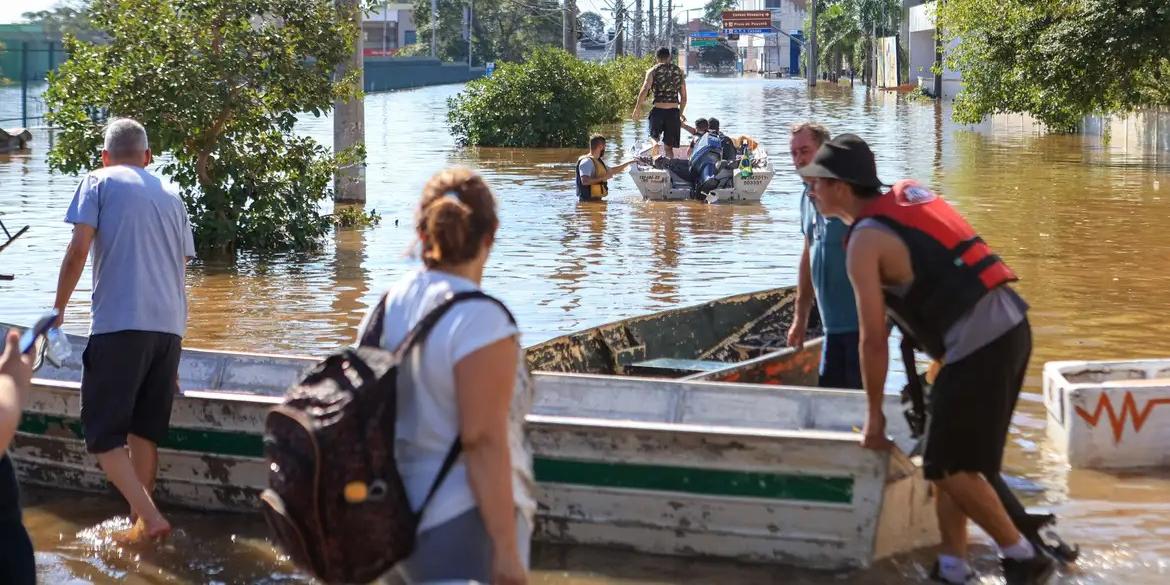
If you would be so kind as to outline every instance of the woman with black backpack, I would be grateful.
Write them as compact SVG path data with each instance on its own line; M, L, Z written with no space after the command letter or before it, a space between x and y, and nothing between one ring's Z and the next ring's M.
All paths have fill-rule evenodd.
M532 458L523 434L523 422L531 407L531 386L523 361L518 329L506 307L486 295L461 300L442 314L425 339L405 356L399 368L395 452L410 503L417 511L443 468L450 467L423 511L413 554L396 566L389 579L412 583L454 580L510 585L526 583L529 547L534 509ZM498 225L494 195L480 177L468 169L456 168L439 172L425 185L415 223L424 267L405 275L361 324L359 340L373 321L383 320L377 345L393 351L425 316L454 297L477 293Z

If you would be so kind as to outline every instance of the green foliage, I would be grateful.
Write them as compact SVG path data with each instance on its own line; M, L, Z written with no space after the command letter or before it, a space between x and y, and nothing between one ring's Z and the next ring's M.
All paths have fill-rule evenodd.
M834 75L843 66L855 71L868 70L872 63L873 38L897 35L901 21L901 2L897 0L815 0L818 18L817 27L818 63L820 68ZM805 18L805 30L811 30L811 18Z
M72 36L76 38L93 42L103 40L104 36L101 31L95 29L90 19L90 0L69 0L59 3L53 9L23 13L23 18L31 24L40 24L49 36L56 37Z
M655 64L655 58L649 55L640 58L628 55L619 57L602 63L601 66L612 86L612 90L618 102L618 116L632 109L644 80L647 70ZM652 96L647 95L645 105L652 101Z
M580 146L586 144L589 128L616 118L617 100L601 67L575 58L561 49L534 49L523 63L501 63L491 76L471 81L463 92L449 99L448 121L452 132L460 143L468 145L526 147L551 146Z
M337 205L331 218L334 225L339 228L365 228L379 225L382 217L375 210L365 211L363 207L359 205Z
M560 49L545 48L532 51L523 63L501 63L491 77L472 80L463 92L449 99L448 121L452 133L461 144L478 146L551 147L585 146L591 129L605 123L615 122L631 109L651 60L625 57L603 64L581 61Z
M718 27L722 27L722 13L729 10L735 10L739 3L739 0L709 0L703 7L704 10L702 20L708 24Z
M962 39L957 48L946 56L947 65L960 71L965 85L956 100L954 115L959 122L975 123L992 114L1006 112L1028 113L1057 131L1075 131L1084 115L1129 111L1146 106L1170 106L1170 4L1164 0L1070 0L1059 2L1038 2L1034 0L947 0L940 9L939 18L945 40Z
M525 0L519 3L515 0L475 0L472 42L475 62L520 61L530 49L545 46L560 46L562 42L562 12L559 0ZM438 58L449 61L467 61L467 47L463 13L467 0L438 0L439 21L438 32ZM413 18L416 24L418 42L426 49L423 55L429 55L431 32L431 0L413 0Z
M71 57L50 78L45 97L49 122L60 128L49 158L53 170L75 174L99 165L103 113L136 118L147 127L153 152L162 158L161 170L181 187L200 247L231 251L238 249L311 249L331 225L320 213L319 203L330 195L333 175L339 166L364 160L362 150L332 155L327 147L293 133L297 112L322 115L331 109L334 98L361 98L355 71L342 81L332 81L333 70L351 51L357 27L328 0L106 0L94 4L89 17L109 38L108 44L94 44L67 37L66 45Z
M578 15L578 28L583 38L589 39L601 42L607 41L606 29L605 22L601 16L595 12L587 11Z

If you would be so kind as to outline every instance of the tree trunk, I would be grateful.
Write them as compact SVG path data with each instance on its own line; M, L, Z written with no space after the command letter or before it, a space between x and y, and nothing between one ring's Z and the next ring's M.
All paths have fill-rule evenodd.
M809 86L815 86L819 71L817 39L817 0L810 0L809 5L811 12L811 26L809 43L806 48L808 57L806 73L807 81Z

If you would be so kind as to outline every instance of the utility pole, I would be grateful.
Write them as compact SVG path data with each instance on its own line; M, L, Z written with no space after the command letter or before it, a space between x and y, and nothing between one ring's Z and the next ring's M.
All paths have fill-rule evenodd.
M467 33L468 63L469 70L473 64L473 47L472 43L473 37L474 7L474 0L469 0Z
M619 57L624 55L624 44L625 34L624 30L625 18L625 9L619 4L614 11L615 27L614 50L614 56Z
M647 50L652 53L656 51L657 47L656 18L655 20L654 0L649 0L647 27L648 45Z
M576 0L564 0L563 17L563 49L576 57Z
M806 74L808 85L811 87L816 85L818 75L817 40L817 17L816 0L812 0L809 4L811 8L811 24L810 39L807 46L808 56L808 64Z
M673 10L673 0L667 0L666 22L667 47L673 49L673 25L674 21Z
M643 56L643 40L642 36L643 30L643 21L642 0L635 0L634 26L633 33L634 50L635 56L639 58Z
M431 0L431 14L430 18L431 30L431 37L430 56L433 58L437 56L437 34L439 23L438 0Z
M365 144L364 119L364 105L362 97L355 99L335 100L333 119L334 143L334 152L338 153L355 146ZM348 58L339 63L336 74L339 80L355 70L358 74L356 82L359 90L364 89L364 68L361 0L336 0L336 7L340 14L344 15L355 28L352 50ZM351 202L364 203L366 199L364 162L358 162L339 168L334 178L334 201L339 202Z

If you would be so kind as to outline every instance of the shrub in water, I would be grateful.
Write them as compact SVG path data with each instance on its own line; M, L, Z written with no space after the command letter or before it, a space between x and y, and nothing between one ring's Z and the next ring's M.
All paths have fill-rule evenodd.
M493 72L492 76L471 81L463 92L449 99L448 121L452 133L462 145L520 147L582 147L586 145L590 131L598 125L616 121L631 110L646 67L644 60L622 59L603 65L581 61L561 49L544 48L531 51L523 63L503 63Z

